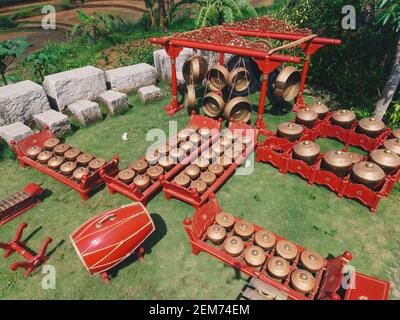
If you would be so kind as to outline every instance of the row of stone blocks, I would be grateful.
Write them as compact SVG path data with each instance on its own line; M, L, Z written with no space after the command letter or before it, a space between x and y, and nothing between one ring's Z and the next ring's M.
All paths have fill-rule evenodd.
M0 126L7 125L18 121L29 125L33 120L33 115L49 110L51 107L56 110L63 112L69 105L81 100L88 100L95 101L110 88L114 91L125 93L135 92L142 87L155 84L156 80L156 68L144 63L106 71L90 66L46 76L43 83L43 87L31 81L24 81L6 86L0 87ZM110 99L111 93L105 95L106 100Z

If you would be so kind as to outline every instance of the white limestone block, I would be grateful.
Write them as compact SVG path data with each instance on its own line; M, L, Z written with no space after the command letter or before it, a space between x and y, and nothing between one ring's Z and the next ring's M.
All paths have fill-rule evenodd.
M157 79L165 81L171 81L171 63L170 59L168 55L164 49L156 50L153 53L154 62L157 74ZM193 55L193 50L189 48L184 48L176 59L176 70L178 75L179 71L182 75L182 68L185 61Z
M43 128L47 126L49 130L53 132L56 136L60 137L64 135L69 132L71 128L68 116L60 112L51 109L42 113L35 115L34 119L36 123L39 128Z
M102 120L102 116L100 108L98 104L94 102L87 100L80 100L68 106L68 108L72 114L76 117L80 124L84 125L85 126L91 123L93 123Z
M111 113L111 114L115 115L121 113L129 109L128 101L128 97L126 94L119 92L111 90L108 90L100 95L99 97L99 101L104 104Z
M17 143L29 136L33 134L33 132L30 127L27 126L21 122L16 122L14 123L9 125L3 126L0 127L0 137L6 141L10 146L11 142L11 141L15 141Z
M105 71L106 79L108 87L112 90L119 91L125 93L136 92L139 88L150 85L155 84L156 80L156 69L152 66L146 63L138 64L120 68Z
M162 99L163 95L161 89L153 85L151 86L143 87L138 90L138 93L140 100L146 103L148 102L152 102L157 100Z
M96 100L100 94L107 90L104 71L101 70L92 66L88 66L82 68L70 70L68 71L46 76L43 83L46 92L49 97L50 101L59 111L63 111L69 105L80 100Z
M0 87L0 126L11 124L17 122L21 122L31 126L34 115L50 109L50 106L45 92L43 87L31 81L27 80L16 83Z

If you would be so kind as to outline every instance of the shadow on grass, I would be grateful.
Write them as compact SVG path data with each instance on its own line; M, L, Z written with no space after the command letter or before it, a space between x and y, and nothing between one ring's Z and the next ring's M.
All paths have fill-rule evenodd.
M35 248L31 248L29 245L29 240L31 240L37 233L43 229L42 225L34 230L21 242L25 248L27 252L29 252L31 255L36 256L37 252L40 248L41 247ZM46 254L47 257L49 257L53 255L57 249L61 247L65 242L65 241L66 240L62 239L49 251Z
M145 241L142 246L145 250L144 259L146 259L146 255L151 254L152 249L158 242L162 240L167 233L167 227L164 221L160 215L156 213L152 213L151 216L155 225L155 230ZM107 272L111 279L117 277L119 271L129 266L134 263L138 261L138 256L136 253L132 253L131 255L116 266L108 271Z

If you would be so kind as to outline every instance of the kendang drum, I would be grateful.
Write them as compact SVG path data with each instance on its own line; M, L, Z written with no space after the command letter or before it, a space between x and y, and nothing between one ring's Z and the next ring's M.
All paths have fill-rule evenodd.
M69 237L81 261L87 270L92 275L101 274L105 275L106 271L117 265L131 255L155 230L155 226L150 215L144 206L138 202L126 206L105 212L94 217L85 223Z

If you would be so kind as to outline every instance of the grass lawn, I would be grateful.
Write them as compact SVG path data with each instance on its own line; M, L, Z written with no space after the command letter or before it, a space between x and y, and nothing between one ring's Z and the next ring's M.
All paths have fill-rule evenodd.
M52 253L49 263L55 267L57 272L57 288L53 290L42 290L40 269L28 278L24 278L21 271L13 272L7 269L12 262L19 260L19 255L14 255L5 260L0 258L0 298L5 299L236 299L248 277L236 278L234 270L206 254L193 255L182 222L185 217L194 215L194 208L177 200L166 201L162 192L148 204L148 209L153 216L157 230L146 243L147 254L143 264L128 258L115 272L115 276L108 287L104 285L99 277L90 277L79 260L69 240L69 235L88 219L96 214L130 202L130 200L118 194L112 196L105 190L101 190L85 203L78 193L33 169L23 169L6 149L0 153L0 199L4 198L31 182L35 182L52 191L52 195L41 204L1 228L0 241L9 241L20 223L25 221L30 225L24 236L34 233L29 242L30 247L37 250L45 236L50 235L54 240L49 249ZM390 280L392 284L391 298L399 299L400 281L400 244L398 236L400 232L400 191L398 186L393 195L381 201L376 215L372 215L367 208L352 200L340 199L333 193L322 187L310 186L299 177L292 175L283 175L270 165L259 163L251 176L233 176L216 195L223 209L266 228L325 256L342 254L344 250L352 251L354 259L352 263L360 272ZM66 141L86 151L110 160L114 154L119 154L123 167L143 155L149 142L145 142L146 133L151 128L167 129L169 120L177 120L181 129L188 121L186 112L181 112L170 119L161 108L171 97L167 87L162 87L167 94L163 102L143 106L134 95L130 97L132 108L124 115L115 118L107 117L104 121L79 130L67 137ZM266 115L265 119L270 128L276 129L277 124L293 117L291 113L281 116ZM322 140L323 149L342 147L338 142ZM120 139L123 132L128 132L130 141L124 142Z

